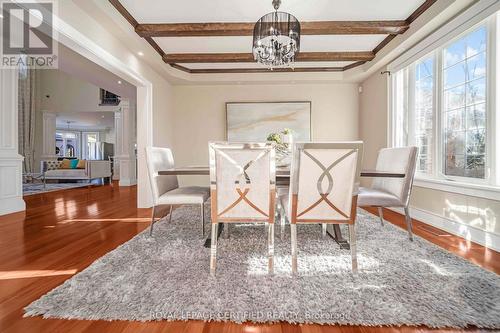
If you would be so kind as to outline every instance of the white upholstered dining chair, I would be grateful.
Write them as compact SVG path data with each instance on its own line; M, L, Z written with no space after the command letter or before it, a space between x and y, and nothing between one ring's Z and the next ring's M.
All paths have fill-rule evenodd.
M362 207L367 206L378 207L379 215L381 224L383 225L383 207L403 207L405 212L405 219L410 241L413 241L411 217L409 211L409 203L415 170L417 154L417 147L411 146L410 147L386 148L380 150L377 158L376 167L376 171L403 173L405 174L405 178L393 178L385 177L375 178L371 187L361 187L358 196L358 206Z
M356 238L355 233L357 190L359 182L361 162L363 153L363 142L330 142L298 143L294 145L293 152L290 183L289 207L291 228L292 272L297 273L297 224L342 224L347 224L349 229L352 271L357 272Z
M173 175L159 175L157 171L173 168L174 162L172 153L169 148L151 147L146 147L146 158L153 199L153 206L150 229L150 235L152 235L155 216L156 207L160 205L170 205L169 222L172 217L172 207L175 205L200 205L201 234L204 235L204 204L209 196L209 188L205 187L193 186L179 187L177 176Z
M211 275L215 275L216 268L218 232L218 223L224 223L227 229L230 223L240 223L263 222L268 228L268 271L273 272L274 244L275 193L275 154L274 143L245 143L211 142L209 146L211 205L211 221L212 225L211 238L210 271Z

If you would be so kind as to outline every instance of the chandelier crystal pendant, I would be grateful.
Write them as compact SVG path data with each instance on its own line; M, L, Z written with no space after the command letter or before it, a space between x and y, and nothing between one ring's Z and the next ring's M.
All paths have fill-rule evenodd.
M253 54L254 58L257 62L267 66L272 70L275 67L293 66L295 58L300 49L300 23L295 16L285 12L279 12L278 9L282 0L273 0L272 4L275 11L262 16L255 24L253 34Z

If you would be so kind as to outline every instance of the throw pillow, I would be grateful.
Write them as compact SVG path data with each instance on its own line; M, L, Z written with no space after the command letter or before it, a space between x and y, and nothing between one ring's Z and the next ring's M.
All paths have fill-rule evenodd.
M70 161L70 168L72 169L76 169L79 161L78 159L74 159Z
M76 168L79 169L85 169L86 165L86 160L79 160L77 165Z
M70 162L72 160L67 159L63 159L61 162L60 167L58 168L63 169L70 169L71 165Z

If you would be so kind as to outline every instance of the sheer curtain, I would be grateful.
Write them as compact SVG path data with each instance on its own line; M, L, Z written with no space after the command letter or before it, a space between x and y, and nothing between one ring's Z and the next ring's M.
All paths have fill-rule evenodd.
M19 68L18 91L18 120L19 154L24 156L23 168L23 172L29 173L34 171L34 146L35 124L35 84L36 70L31 68L21 67Z

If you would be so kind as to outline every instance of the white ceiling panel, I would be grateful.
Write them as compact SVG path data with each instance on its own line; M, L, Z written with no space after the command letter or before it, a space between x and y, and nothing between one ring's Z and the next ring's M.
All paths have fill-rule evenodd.
M163 50L166 53L217 53L240 52L252 52L252 42L253 40L251 36L226 36L224 37L165 37L153 38Z
M266 13L273 11L271 0L207 0L189 1L167 0L120 0L124 6L139 23L172 23L195 22L252 22L257 20ZM280 10L288 12L296 16L299 20L306 21L331 20L398 20L405 19L425 1L423 0L317 0L313 1L297 0L283 0Z
M240 52L245 53L252 52L252 36L226 36L224 37L160 37L154 39L165 53L215 53ZM301 37L301 51L305 52L370 51L378 45L387 35L307 35Z
M308 52L317 52L324 51L322 52L349 51L372 51L380 42L386 38L386 35L308 35L306 36L301 36L300 45L301 51Z
M216 69L239 68L267 68L267 67L257 63L254 62L250 63L190 63L180 64L183 66L190 69ZM344 67L354 62L295 62L295 68L326 67Z

